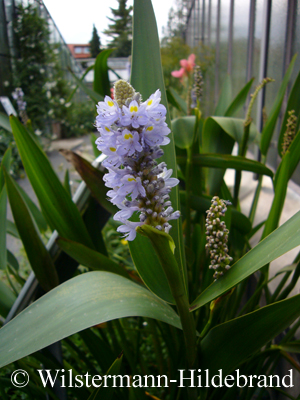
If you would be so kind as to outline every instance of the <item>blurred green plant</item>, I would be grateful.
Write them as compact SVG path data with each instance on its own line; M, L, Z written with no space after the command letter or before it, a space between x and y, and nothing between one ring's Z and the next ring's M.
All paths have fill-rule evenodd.
M224 376L239 368L243 375L273 375L283 357L292 368L300 369L295 354L299 352L299 343L295 335L300 323L300 295L290 297L300 275L299 253L291 265L284 266L275 276L278 280L275 290L271 290L270 262L300 245L300 211L279 227L288 182L300 160L300 138L299 129L283 155L281 146L277 149L282 161L275 172L266 167L266 158L295 61L293 57L263 129L260 134L252 120L250 107L244 119L234 116L244 106L253 81L248 82L235 97L231 97L230 78L226 80L213 116L205 116L198 98L187 116L187 104L174 89L170 98L179 115L171 124L168 114L166 121L173 130L162 160L181 178L180 191L173 187L171 194L172 207L182 209L182 220L175 220L169 235L145 224L139 227L136 239L129 244L131 259L124 239L116 239L115 224L111 217L118 209L107 200L107 188L103 181L103 171L72 152L65 152L66 157L72 162L93 196L80 203L79 209L71 199L67 185L60 183L45 154L35 140L32 131L21 124L15 117L11 117L11 126L26 172L39 201L42 212L32 212L28 201L6 172L10 156L9 150L2 160L0 172L0 224L22 236L29 261L41 284L48 291L50 282L45 275L46 268L52 275L52 286L57 283L54 267L60 284L30 305L0 330L0 366L10 365L0 378L1 393L3 397L14 394L7 374L18 367L26 370L32 378L29 386L22 389L22 395L41 400L46 393L54 399L57 395L48 388L43 388L36 371L41 362L45 368L62 369L45 347L60 340L65 348L63 367L79 374L87 370L91 373L152 374L165 374L170 379L179 380L179 369L208 369L210 377L222 370ZM162 103L167 106L155 19L150 0L134 0L132 86L146 98L160 88L162 95ZM105 393L84 385L80 390L68 388L69 398L98 398L143 399L151 397L170 400L190 399L195 400L271 398L270 391L256 385L241 387L191 387L179 388L175 385L165 388L111 388ZM75 80L95 103L110 95L106 55L103 51L96 59L94 90L88 89L80 79ZM245 216L241 211L240 186L243 170L260 174L250 213ZM273 181L274 199L265 221L256 226L254 222L264 175ZM300 84L300 72L290 92L281 127L282 143L290 110L299 119L299 106L297 102ZM59 250L53 255L49 247L44 248L38 238L42 218L58 235L56 242ZM0 313L5 318L17 295L5 285L0 285ZM11 262L3 232L0 236L0 265L4 271ZM261 150L262 162L247 158L247 151L250 144ZM231 193L224 179L226 169L235 169L235 182ZM6 220L6 197L15 211L15 226ZM222 264L224 253L233 258L230 269ZM261 237L259 243L252 247L249 241L255 233ZM214 267L225 274L213 280ZM222 251L217 251L223 231ZM44 271L41 265L41 260L47 260ZM231 155L235 145L239 155ZM20 199L20 210L16 205L16 196ZM209 242L210 256L206 248L207 236ZM34 242L25 237L26 229ZM227 200L218 202L214 195ZM24 217L20 214L21 204Z

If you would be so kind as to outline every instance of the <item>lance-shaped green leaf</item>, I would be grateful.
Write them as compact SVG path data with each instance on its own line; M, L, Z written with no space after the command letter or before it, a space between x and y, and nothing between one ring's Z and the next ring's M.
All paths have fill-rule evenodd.
M232 98L232 89L231 78L229 74L227 74L222 86L221 92L219 98L214 114L216 116L221 116L225 115L225 113L229 106Z
M18 231L15 225L12 221L8 220L6 222L6 230L7 234L9 234L14 237L18 239L20 239Z
M0 127L6 130L11 133L12 133L11 127L9 121L9 117L5 114L1 112L0 113Z
M185 100L181 98L181 97L171 86L168 91L170 91L169 92L173 98L177 105L179 110L182 111L186 116L187 112L187 105ZM171 104L175 105L172 103L172 99L171 102ZM169 98L168 99L169 101Z
M278 154L281 156L283 140L284 134L286 130L286 126L289 116L288 112L294 110L295 114L298 118L297 123L297 127L296 132L298 131L299 127L300 102L300 70L299 72L291 90L286 108L283 120L282 121L281 128L278 140Z
M241 90L237 95L233 101L231 103L227 109L224 115L224 116L229 117L231 117L238 111L242 108L245 103L250 89L254 80L254 78L252 78Z
M300 345L299 341L294 341L296 342L292 342L276 345L272 345L271 348L274 349L278 349L286 352L295 353L300 353Z
M6 214L7 208L7 196L6 189L4 186L0 192L0 227L1 225L0 234L0 269L5 270L6 268L7 263L6 242L6 222L7 218Z
M281 301L265 307L246 315L222 324L212 329L202 341L201 346L200 362L203 367L208 369L211 376L215 374L221 369L224 376L234 370L249 357L254 354L285 329L290 326L293 322L300 314L300 294L289 299Z
M173 120L171 122L172 131L174 136L175 145L180 148L183 149L187 149L191 147L193 143L194 132L195 128L196 118L195 116L187 116L183 117L180 117Z
M16 271L20 270L19 269L19 265L18 261L12 252L7 249L7 264L11 266Z
M242 119L222 117L211 117L206 119L202 130L203 144L203 153L231 154L235 141L241 144L244 132L244 120ZM207 173L208 177L209 193L212 195L216 194L221 186L225 170L210 169ZM248 144L254 141L258 141L259 134L254 124L251 123Z
M60 236L85 244L89 247L93 248L93 244L88 233L78 210L76 206L68 195L54 171L46 155L35 142L30 135L17 118L11 116L11 124L16 143L25 169L28 177L39 201L43 214L51 228L57 230Z
M155 18L151 0L134 0L133 30L132 70L131 77L131 83L135 90L141 93L145 100L158 89L161 89L162 103L168 108L165 90L161 62L160 47ZM170 233L174 240L176 247L175 255L185 283L186 291L187 289L187 275L185 261L182 231L180 218L173 222ZM150 244L146 238L140 237L139 239L129 243L135 265L142 264L147 257L151 261L153 252ZM160 160L166 162L168 168L173 170L173 174L176 178L177 167L174 140L171 132L169 136L171 142L166 146L163 147L164 155ZM179 203L178 188L173 188L170 194L172 206L175 210L179 209ZM142 246L143 250L143 257L136 258L132 249L138 246ZM169 112L167 116L166 122L170 126ZM163 279L161 274L156 277L157 280ZM153 262L156 261L154 256Z
M94 74L93 91L103 96L107 95L110 96L110 84L108 72L107 60L110 55L115 49L108 49L101 51L96 58L94 68Z
M84 329L110 320L132 316L142 316L157 319L179 328L180 324L179 318L172 308L160 300L148 290L129 280L115 274L101 271L96 271L83 274L67 281L51 291L32 304L6 325L0 329L0 367L24 357L49 345Z
M41 238L28 208L12 178L5 172L6 185L10 204L13 216L28 258L32 268L39 282L45 291L50 290L59 284L58 278L54 263Z
M10 171L11 159L12 152L10 148L8 148L3 155L0 167L0 192L5 185L4 170L5 167L6 171Z
M203 167L224 168L228 168L243 171L241 170L247 171L254 172L259 174L268 176L273 177L273 172L263 164L255 160L244 158L246 157L227 155L229 154L199 154L193 156L192 161L193 165L199 165ZM177 156L177 162L183 165L186 158L182 156Z
M69 240L62 238L58 238L56 241L61 249L77 261L82 265L87 267L93 270L112 272L123 276L129 278L128 274L125 269L120 266L112 260L104 255L89 248L79 243L73 242Z
M112 214L114 214L119 210L111 202L107 200L107 187L105 187L103 179L104 173L94 167L86 160L77 154L69 150L60 150L60 153L65 157L67 161L71 162L74 167L86 184L90 190L92 194L101 205L105 209Z
M5 285L1 280L0 282L0 315L4 317L6 317L14 303L16 299L16 297L13 292L9 289L9 287Z
M215 282L214 282L204 291L203 291L191 305L191 310L195 310L223 294L256 271L277 258L299 245L300 245L300 210L292 217L258 244L233 265L230 270Z
M99 388L94 390L94 391L88 399L89 400L110 400L112 399L115 388L108 380L108 387L102 385ZM114 362L108 370L105 375L110 377L115 376L119 374L122 362L123 357L122 353Z
M266 123L262 131L261 138L260 148L263 155L267 154L268 150L273 134L277 121L279 115L286 90L289 81L293 70L294 65L297 55L294 56L286 72L274 102L268 118ZM279 141L278 144L279 147Z
M100 102L98 101L103 101L103 99L104 99L102 95L90 89L83 81L83 80L77 77L76 74L75 75L71 69L70 71L71 73L78 86L79 87L96 103Z

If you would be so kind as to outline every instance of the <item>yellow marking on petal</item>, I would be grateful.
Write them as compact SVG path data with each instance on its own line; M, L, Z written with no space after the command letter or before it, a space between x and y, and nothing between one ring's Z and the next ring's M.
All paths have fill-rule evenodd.
M148 101L147 105L150 106L153 102L152 98L151 100Z
M105 127L105 130L108 132L110 132L110 129L107 127Z
M133 138L133 136L129 133L130 134L125 134L124 137L125 140L127 140L131 138Z
M138 107L136 106L131 106L130 108L130 112L137 112L138 111Z
M136 179L132 177L133 178L128 178L129 183L130 182L135 181L136 183Z
M153 130L153 126L149 126L146 130L148 131L152 131Z
M115 106L114 105L113 101L108 101L107 104L111 107Z
M112 147L108 148L113 152L117 151L116 150L116 148Z

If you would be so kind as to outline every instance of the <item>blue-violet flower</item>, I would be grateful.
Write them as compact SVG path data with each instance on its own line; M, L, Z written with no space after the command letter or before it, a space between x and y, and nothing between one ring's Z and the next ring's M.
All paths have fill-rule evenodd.
M108 170L104 177L105 185L111 189L107 193L110 201L121 210L115 214L114 219L122 223L117 229L130 241L136 238L136 227L146 224L150 225L161 231L169 232L171 226L169 221L180 217L180 211L174 211L171 205L169 194L172 188L179 183L178 179L171 177L173 170L168 170L165 162L158 163L156 159L160 158L164 153L160 146L168 144L171 140L166 136L171 132L165 121L166 117L166 109L161 103L161 94L159 89L142 103L140 94L136 92L130 84L122 80L115 83L114 91L115 99L105 96L104 102L98 102L97 109L96 126L101 136L96 141L98 149L108 157L102 163ZM129 221L134 212L139 212L139 222Z

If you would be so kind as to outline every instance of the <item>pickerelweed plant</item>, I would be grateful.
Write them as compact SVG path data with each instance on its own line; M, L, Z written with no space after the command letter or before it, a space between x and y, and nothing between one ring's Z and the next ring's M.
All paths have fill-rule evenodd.
M179 179L171 178L172 170L168 170L165 162L157 163L157 159L164 154L160 146L168 144L171 140L166 136L171 132L165 121L166 108L160 104L161 96L159 89L147 100L141 103L141 95L135 92L131 85L121 79L115 85L114 90L115 100L106 95L104 102L99 102L97 106L98 114L96 118L96 125L100 135L96 142L98 149L108 157L102 163L109 171L104 177L105 185L112 189L107 193L111 202L121 210L115 214L114 219L123 223L117 230L125 234L126 238L131 241L136 237L136 227L145 224L155 227L159 231L169 232L171 226L168 221L179 218L181 212L173 210L169 195L171 188L179 184ZM133 222L129 220L134 212L139 212L140 222Z

